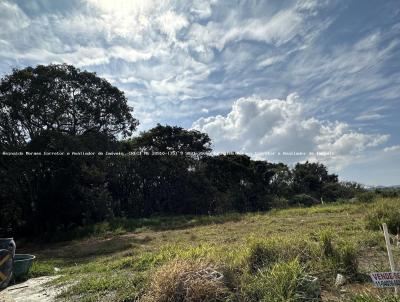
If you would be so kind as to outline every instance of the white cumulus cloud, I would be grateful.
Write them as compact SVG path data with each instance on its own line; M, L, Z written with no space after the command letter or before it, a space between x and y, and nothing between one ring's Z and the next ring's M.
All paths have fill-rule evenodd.
M258 156L268 154L263 158L290 163L306 160L318 160L327 163L336 170L348 165L352 159L363 157L363 152L369 150L382 144L388 140L389 135L381 134L372 134L357 132L351 129L347 123L339 121L331 122L320 120L306 115L301 101L296 94L290 94L285 100L277 99L262 99L256 96L241 98L234 102L230 112L225 116L220 115L201 118L193 123L192 128L208 133L213 141L214 149L218 152L236 151L251 154ZM279 152L293 152L304 153L304 155L291 157L277 156ZM324 152L331 155L319 158L316 154L323 154Z

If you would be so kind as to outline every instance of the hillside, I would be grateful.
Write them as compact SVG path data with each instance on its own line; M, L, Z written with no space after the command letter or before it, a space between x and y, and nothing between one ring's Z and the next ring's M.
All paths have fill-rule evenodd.
M155 218L138 221L120 221L118 225L102 224L92 228L97 234L89 238L44 246L28 243L22 244L25 251L36 254L38 259L31 272L31 277L59 274L60 278L52 282L58 286L69 285L60 296L61 301L134 301L140 298L144 301L175 301L156 295L163 288L172 288L179 275L179 270L198 268L212 269L223 274L223 281L217 284L209 284L208 288L220 291L219 299L210 301L311 301L286 292L292 287L295 292L300 290L296 283L302 275L318 276L323 301L396 301L382 298L393 290L374 290L367 274L374 271L388 271L388 266L383 236L380 231L366 228L366 216L381 205L397 205L400 199L381 199L369 204L354 203L321 205L308 208L297 208L277 210L265 213L239 214L211 217L179 217L167 219ZM337 272L345 275L348 281L339 288L333 286ZM395 249L395 260L400 259L400 251ZM191 290L200 290L192 285ZM274 299L268 296L272 291Z

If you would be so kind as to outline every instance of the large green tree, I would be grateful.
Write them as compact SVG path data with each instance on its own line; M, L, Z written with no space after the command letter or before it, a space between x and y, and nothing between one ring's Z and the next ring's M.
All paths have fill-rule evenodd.
M128 104L124 93L94 73L83 71L67 64L57 65L39 66L16 70L0 80L0 151L93 151L114 150L117 145L117 138L131 136L139 123L132 115L132 109ZM113 215L112 201L107 187L106 176L106 161L98 157L55 157L49 156L35 157L22 157L0 156L0 175L5 179L0 186L0 199L5 208L0 211L0 233L6 229L19 230L25 233L35 232L39 233L69 228L78 225L98 221Z
M327 168L323 164L319 163L312 163L308 161L304 163L299 163L294 167L293 172L293 188L296 193L301 194L301 193L308 194L318 198L318 199L323 196L323 188L326 184L331 183L338 183L338 176L335 174L329 174Z
M207 134L174 126L163 126L159 124L155 127L142 133L138 137L122 142L122 147L125 152L134 151L147 151L150 155L127 157L114 162L110 170L110 188L114 199L119 200L119 207L122 212L132 216L150 215L154 213L207 213L208 207L204 205L212 198L211 194L205 196L210 190L210 185L201 173L198 160L202 155L197 154L210 151L210 139ZM176 150L176 154L157 155L153 152L167 152Z
M141 135L131 141L131 145L138 149L149 151L166 152L170 151L185 152L207 152L211 151L211 140L207 134L194 130L186 130L181 127L157 124L157 126L147 131L141 133Z
M10 74L1 79L0 86L0 143L3 148L10 147L14 148L23 145L44 131L52 131L72 135L78 135L90 132L102 133L113 136L120 134L124 136L130 136L139 123L131 114L132 109L128 105L124 93L104 79L100 78L94 73L80 70L70 65L60 64L46 66L40 65L34 68L16 69Z

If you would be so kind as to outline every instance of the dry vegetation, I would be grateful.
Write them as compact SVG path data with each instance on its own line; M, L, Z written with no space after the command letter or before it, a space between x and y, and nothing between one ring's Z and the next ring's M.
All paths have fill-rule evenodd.
M400 199L383 199L368 203L350 203L322 205L309 208L295 208L262 213L225 215L218 218L199 217L171 218L170 225L165 218L161 226L156 220L138 227L138 221L126 222L119 227L95 226L99 231L92 237L43 247L25 244L25 249L37 254L39 259L32 269L31 276L60 274L57 284L74 283L59 298L66 301L141 301L145 302L212 301L321 301L350 301L354 302L385 301L398 301L392 295L392 290L378 290L373 287L367 274L372 271L387 271L388 267L383 237L377 226L381 222L395 219L391 210L399 205ZM343 274L348 281L341 287L334 286L337 273ZM400 253L396 248L395 258L400 260Z
M155 271L151 279L149 293L143 297L143 301L150 302L189 301L187 302L203 301L207 302L218 301L225 301L230 297L230 292L223 280L223 275L219 272L215 266L201 259L192 261L178 260L173 260L163 265Z

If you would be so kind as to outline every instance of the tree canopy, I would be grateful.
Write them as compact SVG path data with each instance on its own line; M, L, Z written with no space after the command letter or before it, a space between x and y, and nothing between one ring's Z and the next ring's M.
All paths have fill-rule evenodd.
M207 134L194 130L186 130L181 127L167 125L163 126L157 123L157 126L143 133L139 136L132 140L132 144L135 148L144 149L148 151L169 152L167 151L188 152L207 152L211 151L211 140Z
M20 70L14 69L13 73L2 78L0 84L0 142L3 147L10 146L14 147L23 145L44 131L52 131L72 135L81 135L89 132L102 133L113 136L118 134L124 137L130 136L138 125L138 121L131 114L132 108L128 106L124 93L104 79L100 78L94 73L80 70L70 65L59 64L46 66L40 65L34 68L30 67Z

